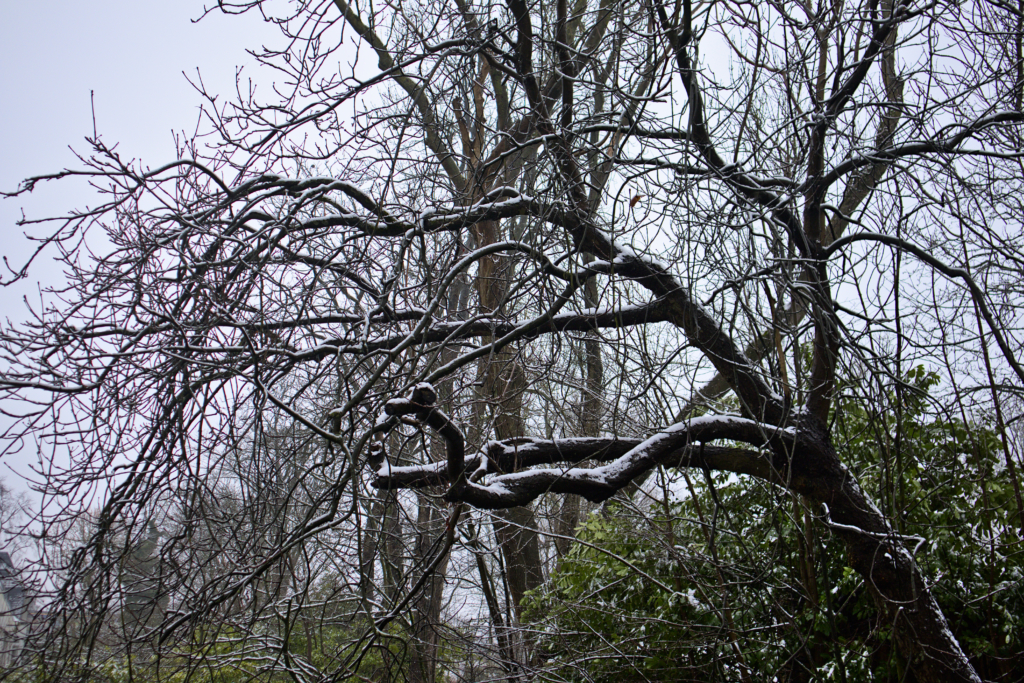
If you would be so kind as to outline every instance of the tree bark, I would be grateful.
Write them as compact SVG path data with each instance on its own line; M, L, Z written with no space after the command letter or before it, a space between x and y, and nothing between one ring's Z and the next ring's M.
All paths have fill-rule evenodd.
M439 656L439 637L440 615L443 603L445 579L449 557L446 553L413 602L413 613L410 637L410 659L409 678L411 683L435 683ZM416 556L418 567L425 567L436 551L436 543L443 533L446 519L435 507L429 497L420 495L417 525Z
M852 474L840 461L831 443L824 425L808 417L801 426L790 454L784 448L775 447L776 466L792 490L824 506L824 522L847 545L849 565L863 577L878 609L882 624L891 624L896 643L921 683L963 682L980 683L978 677L951 631L940 608L906 544L909 540L900 537L879 510L867 497Z

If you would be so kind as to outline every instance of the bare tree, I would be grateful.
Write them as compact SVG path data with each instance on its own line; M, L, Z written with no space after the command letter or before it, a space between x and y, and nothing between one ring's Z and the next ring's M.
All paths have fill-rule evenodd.
M334 3L297 3L293 16L274 16L289 42L258 56L283 76L270 102L249 91L228 107L208 93L209 133L181 143L178 161L155 168L127 162L99 138L80 169L29 179L14 195L68 175L88 175L106 195L102 205L43 225L41 252L61 259L69 277L31 321L4 329L1 389L21 410L9 438L43 438L68 462L50 469L45 491L65 505L48 523L61 530L102 485L104 502L93 534L67 561L52 605L76 622L48 633L70 663L89 665L107 601L108 535L156 504L188 510L246 444L263 444L268 420L290 420L305 454L280 482L291 505L241 499L241 516L251 521L245 571L183 571L154 637L177 646L234 603L279 627L248 631L285 654L269 658L297 678L352 675L377 651L385 664L390 630L411 612L413 680L435 679L443 575L459 543L471 551L500 654L510 675L535 663L506 640L524 594L544 580L533 502L550 493L600 503L639 485L657 466L733 473L797 495L813 519L840 539L918 681L980 681L948 626L890 500L880 508L857 482L831 429L837 394L854 374L896 393L911 361L949 368L950 395L997 414L1005 466L998 474L1013 491L1024 534L1018 462L1007 435L1009 397L1020 397L1021 162L1023 12L1013 4L867 0L857 3L534 2ZM320 665L287 645L298 603L328 584L306 578L285 590L279 568L297 553L307 563L345 561L353 598L369 606L370 629ZM386 539L396 529L379 504L363 505L366 478L381 492L417 489L418 542L400 595L364 590L373 554L332 549L326 538ZM477 531L460 541L459 522L484 520L472 510L494 511L499 555L483 553ZM580 513L566 502L552 531L567 537ZM102 256L86 251L90 231L103 231L111 246ZM514 608L501 615L494 562ZM271 11L255 1L221 6L227 11ZM165 540L163 554L174 557L190 536ZM384 553L380 571L394 574L394 553Z

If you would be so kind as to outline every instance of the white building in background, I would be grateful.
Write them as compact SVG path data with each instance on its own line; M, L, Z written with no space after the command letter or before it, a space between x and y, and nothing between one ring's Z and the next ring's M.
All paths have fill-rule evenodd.
M8 552L0 552L0 669L10 668L15 664L22 649L28 625L27 603L24 587L18 576Z

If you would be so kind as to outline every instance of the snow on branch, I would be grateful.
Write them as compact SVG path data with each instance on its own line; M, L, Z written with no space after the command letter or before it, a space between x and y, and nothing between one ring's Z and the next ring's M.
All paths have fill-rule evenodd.
M732 415L705 416L672 425L645 439L607 437L553 439L520 438L488 442L480 453L466 459L464 434L436 404L436 394L429 384L416 385L410 397L391 399L384 408L390 418L414 415L420 424L436 431L445 439L448 461L414 466L397 467L389 464L381 441L372 449L368 464L375 470L374 486L383 490L447 485L446 499L453 502L465 502L482 509L500 509L524 505L545 493L576 494L595 502L604 501L642 474L659 464L671 467L701 467L750 475L773 481L779 480L770 456L756 450L774 440L794 438L791 430L776 430L769 434L755 421ZM752 445L757 449L708 445L711 440L726 439ZM576 467L578 463L589 460L604 464L592 467ZM398 423L383 416L381 422Z

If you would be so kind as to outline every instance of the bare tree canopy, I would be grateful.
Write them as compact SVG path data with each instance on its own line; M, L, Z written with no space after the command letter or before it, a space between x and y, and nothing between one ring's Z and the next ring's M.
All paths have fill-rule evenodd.
M272 92L242 86L232 102L207 92L206 127L163 166L128 161L98 136L80 168L27 180L12 196L69 176L86 176L103 196L95 208L29 225L41 242L37 258L58 258L67 276L28 322L5 325L0 340L7 452L37 444L45 451L45 566L52 586L36 664L50 677L89 676L110 651L174 662L187 677L202 675L186 651L221 660L223 642L242 643L237 672L259 679L281 671L300 681L390 676L389 662L408 656L408 680L436 681L448 574L476 576L473 603L488 611L502 678L544 675L534 636L511 631L569 543L587 508L647 491L656 472L730 473L732 481L791 497L811 527L840 541L912 681L981 681L970 654L948 623L934 594L942 578L922 571L918 555L929 541L906 530L911 451L902 412L919 392L906 373L923 364L942 380L930 410L993 424L995 466L974 469L984 491L1006 490L1005 528L988 532L992 552L1019 552L1024 533L1017 433L1022 394L1024 8L1013 3L880 0L846 3L561 0L542 2L293 3L287 16L261 1L220 4L225 13L260 11L282 28L285 46L255 53L279 75ZM867 492L848 434L835 426L853 411L869 412L885 487ZM312 646L316 619L344 623L346 644ZM737 681L775 673L751 672L738 655ZM7 282L30 276L29 264L8 272ZM540 509L554 509L555 522L537 521Z

